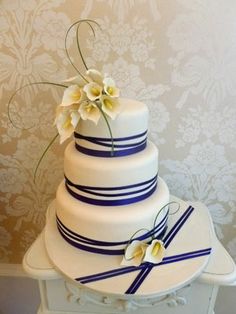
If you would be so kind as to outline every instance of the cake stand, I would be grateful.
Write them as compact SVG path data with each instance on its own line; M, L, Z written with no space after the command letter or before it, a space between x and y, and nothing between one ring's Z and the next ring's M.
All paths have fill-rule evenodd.
M41 299L41 303L37 314L66 314L79 313L83 314L108 313L119 313L134 312L138 314L157 314L161 313L170 314L214 314L214 306L219 286L224 285L236 285L236 268L235 263L216 237L207 207L200 202L191 204L200 215L192 216L192 230L195 221L198 226L199 238L209 230L209 234L205 236L207 247L210 242L211 253L200 258L192 259L191 263L183 261L167 266L161 266L151 277L147 278L143 286L139 287L138 291L134 294L122 293L124 284L124 280L121 281L117 278L112 278L110 283L100 285L99 282L91 286L81 283L75 280L74 271L70 272L70 258L68 257L68 261L69 267L64 267L65 259L62 264L58 261L58 252L51 252L49 242L59 240L53 237L49 241L47 234L45 243L45 234L51 231L46 227L26 253L23 260L23 265L24 269L29 276L38 280ZM51 206L48 215L48 220L52 219L53 213L53 206ZM82 257L78 261L78 269L83 268ZM199 219L207 220L208 227L205 223L200 223ZM79 257L72 256L72 260L74 264L74 259ZM156 285L153 279L154 277L157 281ZM191 238L191 234L188 230L189 237ZM63 254L67 256L68 252ZM184 270L187 266L188 270Z

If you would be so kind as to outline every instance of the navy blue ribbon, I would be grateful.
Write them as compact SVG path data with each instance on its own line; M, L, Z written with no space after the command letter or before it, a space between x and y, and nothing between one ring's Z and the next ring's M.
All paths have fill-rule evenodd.
M58 217L56 217L57 221L57 226L59 231L62 236L68 243L77 248L86 251L93 253L99 254L112 255L123 255L125 250L124 248L120 249L111 249L121 245L125 246L129 243L130 239L124 241L116 242L110 242L97 240L82 236L72 231L62 223ZM149 239L154 236L154 237L159 239L163 238L167 228L168 210L165 215L161 221L151 230L142 235L137 237L131 240L137 240L141 241Z
M111 270L104 272L86 276L75 278L75 280L80 282L80 283L84 284L109 278L126 274L132 272L140 270L139 274L137 276L125 293L126 294L134 294L139 288L145 279L154 267L172 263L178 262L189 259L197 258L203 256L209 255L211 252L211 248L203 249L165 257L163 259L160 263L155 264L146 262L137 267L135 266L130 266ZM192 213L194 209L191 205L187 209L170 230L163 239L164 245L166 249L173 240L176 235L185 223Z
M167 248L173 240L176 235L182 227L192 213L194 209L191 205L188 208L178 220L168 233L163 239L164 247ZM134 281L129 288L125 293L128 294L134 294L151 271L155 264L151 263L147 263L145 268L141 270L137 277L136 277Z
M157 181L158 175L155 175L152 179L139 183L131 185L115 187L93 187L76 184L72 182L65 176L65 184L66 188L70 195L79 200L86 203L94 205L103 206L119 206L126 205L138 202L144 200L153 194L157 187ZM87 196L80 194L80 192L83 192L93 196L98 196L103 198L95 198ZM104 193L107 191L112 192L117 192L115 193ZM124 190L130 190L127 192L119 192ZM119 197L119 199L110 199L112 198L116 198ZM74 188L75 190L71 189Z
M87 155L99 157L120 157L129 155L137 153L145 149L147 141L147 131L133 136L119 138L113 138L113 142L110 138L105 138L86 136L80 134L75 132L74 134L74 138L84 140L102 147L108 148L108 150L101 150L93 149L85 147L80 144L76 142L75 146L77 150ZM125 142L131 141L131 143L119 144L120 143ZM144 138L140 140L140 138Z
M147 262L137 266L129 266L115 269L95 274L81 277L77 278L75 278L75 280L81 282L79 283L85 284L93 282L107 279L113 277L115 277L144 269L148 266ZM174 255L166 257L165 256L161 262L156 264L151 264L155 267L172 263L178 262L189 259L196 258L202 256L209 255L211 252L211 248L208 248L200 250L192 251L186 253Z

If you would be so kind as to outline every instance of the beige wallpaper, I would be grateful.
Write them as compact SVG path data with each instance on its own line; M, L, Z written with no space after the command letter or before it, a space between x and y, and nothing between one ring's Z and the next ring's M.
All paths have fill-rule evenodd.
M172 193L186 200L200 200L208 205L219 237L234 258L236 258L235 209L236 191L236 165L235 161L236 141L236 3L231 0L81 0L0 0L0 97L1 101L0 134L0 261L8 263L20 263L25 251L43 228L45 220L45 212L49 203L54 197L57 186L63 176L62 166L64 145L54 144L43 161L39 169L36 184L33 180L34 169L42 152L56 132L53 126L55 108L60 101L63 92L61 88L44 85L30 87L17 94L10 108L11 117L17 127L13 127L9 121L7 113L7 105L9 98L16 89L29 82L44 81L60 82L76 74L66 58L64 47L64 39L66 31L70 24L81 18L95 19L101 26L103 31L98 31L94 40L86 27L81 28L81 43L88 65L109 73L116 81L123 95L146 102L150 109L150 125L149 136L156 144L160 151L160 172L167 182ZM71 37L69 50L78 66L82 67L75 45Z

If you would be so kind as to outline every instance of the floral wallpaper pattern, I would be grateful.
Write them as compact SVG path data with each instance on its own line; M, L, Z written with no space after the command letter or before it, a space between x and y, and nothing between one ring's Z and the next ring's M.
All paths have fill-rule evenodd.
M50 81L59 83L75 74L66 57L64 49L64 38L69 25L81 18L90 18L95 20L101 25L102 31L98 29L95 38L87 27L81 27L82 48L88 65L110 74L116 81L121 90L123 96L138 99L148 104L150 111L150 124L149 137L158 146L160 153L160 172L168 184L172 194L187 200L200 200L208 206L213 219L217 234L232 256L236 259L236 220L235 216L236 186L236 163L234 158L236 151L236 25L235 15L236 3L232 0L135 0L73 0L1 0L0 5L0 96L1 100L0 133L0 262L9 263L20 263L25 251L44 227L46 207L54 197L57 186L63 177L63 152L65 145L54 144L47 154L39 168L36 184L33 179L34 169L43 151L56 132L53 126L55 108L60 101L63 92L61 88L48 85L34 85L26 88L15 96L9 111L15 126L10 123L7 111L7 104L10 97L18 88L31 82L42 81ZM78 67L82 67L72 36L69 40L69 51Z

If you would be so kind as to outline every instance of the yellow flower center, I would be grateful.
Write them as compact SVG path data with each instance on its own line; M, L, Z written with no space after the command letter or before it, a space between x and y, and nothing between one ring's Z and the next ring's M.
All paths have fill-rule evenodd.
M81 93L78 89L78 91L73 93L71 96L74 101L79 100L81 97Z
M108 99L104 99L104 102L105 106L111 110L112 110L113 106L112 102Z
M143 256L141 255L143 255L143 251L141 247L138 247L135 251L133 255L133 257Z
M71 124L71 120L68 118L63 125L64 130L65 129L68 128Z
M85 107L86 112L89 113L91 112L89 111L91 111L93 106L91 104L87 104Z
M152 250L151 254L154 256L156 256L157 255L159 251L161 246L160 243L157 242L157 244L156 242Z
M99 96L100 94L100 90L98 88L94 87L91 88L91 93L95 96Z
M109 86L107 89L108 94L113 95L114 94L114 90L113 87Z

